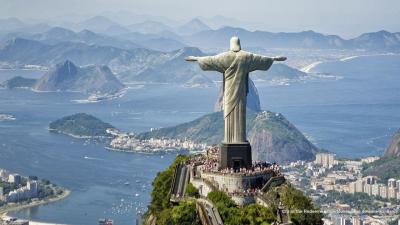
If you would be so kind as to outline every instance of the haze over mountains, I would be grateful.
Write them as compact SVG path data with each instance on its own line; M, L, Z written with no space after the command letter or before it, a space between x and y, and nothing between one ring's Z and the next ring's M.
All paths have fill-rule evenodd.
M77 22L58 23L64 27L58 26L52 27L46 24L28 24L16 18L12 18L0 20L0 67L5 68L18 68L27 65L37 65L48 67L70 60L79 66L94 65L107 65L120 81L127 83L176 83L191 86L212 86L214 81L221 81L221 76L214 73L201 71L197 65L184 62L184 57L191 55L208 55L228 48L228 39L235 34L241 38L243 49L303 49L324 50L328 49L372 51L377 52L400 52L400 33L392 33L384 31L363 34L356 38L347 40L335 35L326 35L312 31L308 31L293 33L275 33L264 31L250 31L245 29L226 26L217 29L213 29L198 17L184 24L174 24L160 19L145 17L131 23L125 18L124 25L116 22L104 15L100 15ZM254 81L269 81L279 79L300 80L308 75L284 64L274 64L268 72L257 72L251 75Z
M216 73L201 71L198 65L193 63L187 63L184 58L190 55L196 55L201 56L206 54L197 48L187 47L166 53L142 48L123 49L110 46L92 45L81 42L60 42L52 45L37 41L19 38L15 38L6 42L0 49L0 61L6 63L10 66L35 65L49 66L69 60L81 66L88 65L106 65L124 82L155 83L174 83L183 84L192 80L195 78L203 83L211 84L213 80L221 80L221 75ZM284 64L276 64L266 73L258 72L254 74L254 78L258 80L270 80L278 78L282 78L299 79L306 74L290 67Z
M143 34L142 39L148 39L165 38L180 42L185 45L194 46L202 48L226 48L227 44L227 39L234 35L240 36L245 47L289 48L316 48L355 49L378 50L385 50L398 51L400 48L400 33L391 33L383 30L364 34L352 39L344 39L336 35L326 35L312 31L308 31L287 33L286 32L274 33L266 31L250 31L240 27L226 26L230 23L228 19L218 19L227 23L223 25L219 24L218 29L213 29L199 18L195 18L184 24L177 25L173 26L165 24L165 19L154 20L155 18L142 19L140 22L133 22L127 25L122 25L104 16L96 16L76 23L60 23L58 25L70 30L79 32L83 30L87 30L108 36L118 36L123 39L125 35L133 37L129 33L136 33ZM25 33L40 33L50 29L50 25L42 23L38 24L27 24L16 18L0 19L0 34L12 33L22 35Z

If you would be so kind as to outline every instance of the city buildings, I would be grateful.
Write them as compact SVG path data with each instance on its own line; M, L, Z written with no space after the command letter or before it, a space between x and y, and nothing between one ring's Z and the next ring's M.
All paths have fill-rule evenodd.
M3 182L7 182L14 185L14 187L18 187L15 189L10 191L9 190L7 194L6 191L1 185L0 190L0 200L4 201L5 202L17 202L26 200L38 197L39 190L39 186L37 181L35 180L30 180L26 181L26 185L22 187L22 178L20 175L16 174L11 174L9 173L5 170L0 170L0 176Z
M13 184L17 185L21 184L21 176L18 174L10 174L8 178L8 182L11 183L15 183Z
M333 158L327 154L323 153L317 155L316 160L312 162L299 161L282 166L283 172L290 183L305 192L314 200L326 199L332 192L335 197L338 193L333 192L346 193L352 194L361 193L366 193L371 199L371 205L362 205L363 209L371 210L375 213L362 214L363 210L357 209L357 204L352 204L351 201L340 200L329 202L322 200L321 209L327 212L327 216L324 220L324 224L331 225L342 225L346 224L353 225L383 225L392 224L399 219L398 214L400 211L400 180L392 178L383 184L376 176L363 176L362 172L363 164L373 162L380 157L369 157L357 160L336 160L333 154Z
M335 158L335 154L327 153L320 153L316 154L315 164L320 165L325 168L329 168L334 167L332 166L336 164Z

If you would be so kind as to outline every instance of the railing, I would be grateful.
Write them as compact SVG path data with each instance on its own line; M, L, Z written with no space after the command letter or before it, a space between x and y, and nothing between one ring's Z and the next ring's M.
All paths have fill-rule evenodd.
M262 187L261 192L267 192L271 186L278 186L284 183L287 180L283 177L285 176L274 176L276 177L271 177L266 184Z

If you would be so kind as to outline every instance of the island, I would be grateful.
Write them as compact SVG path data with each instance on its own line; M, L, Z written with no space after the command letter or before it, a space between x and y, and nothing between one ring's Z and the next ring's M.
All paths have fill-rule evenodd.
M0 84L0 88L1 87L8 89L23 88L29 89L33 87L33 86L37 81L37 79L25 78L26 77L17 76L7 80Z
M70 193L70 191L62 187L56 185L45 179L40 179L36 176L30 176L26 177L15 173L12 173L4 169L0 169L0 215L12 211L19 210L23 208L27 208L42 204L46 204L50 202L57 201L66 198ZM1 218L0 223L1 225Z
M65 134L77 138L110 138L112 135L106 130L115 128L110 124L106 123L95 117L91 115L84 113L78 113L68 116L67 116L52 122L49 125L49 131L59 133Z

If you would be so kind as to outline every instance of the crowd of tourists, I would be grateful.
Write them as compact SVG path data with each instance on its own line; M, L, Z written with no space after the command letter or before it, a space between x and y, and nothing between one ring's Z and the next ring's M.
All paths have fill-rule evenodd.
M260 173L269 172L273 171L276 175L280 175L280 166L276 163L270 163L263 161L254 161L250 168L225 168L221 169L219 165L218 159L214 157L209 157L206 155L196 155L186 162L187 165L196 166L202 166L202 171L212 172L216 172L226 174L233 174L250 175L254 175Z

